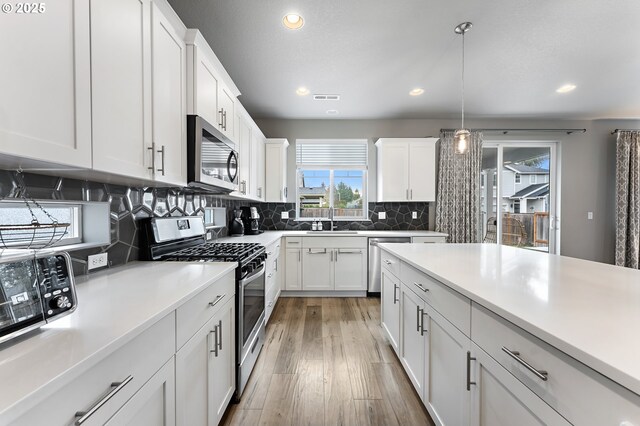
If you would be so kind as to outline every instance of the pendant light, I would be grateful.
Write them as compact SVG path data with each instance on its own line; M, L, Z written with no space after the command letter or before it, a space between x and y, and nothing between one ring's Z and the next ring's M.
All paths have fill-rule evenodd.
M461 100L462 110L461 119L462 117L461 128L454 133L454 142L455 152L459 154L464 154L469 150L470 134L470 130L465 128L464 123L464 84L465 62L465 48L464 39L465 33L472 28L472 22L464 22L455 27L454 33L462 35L462 96Z

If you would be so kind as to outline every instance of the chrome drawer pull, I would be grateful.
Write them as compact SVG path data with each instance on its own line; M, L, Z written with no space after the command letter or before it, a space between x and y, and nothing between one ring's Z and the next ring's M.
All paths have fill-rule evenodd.
M393 262L387 259L384 259L384 263L388 265L391 265Z
M399 303L399 299L397 299L397 291L399 288L398 286L394 284L393 302L395 305L398 301Z
M466 363L466 387L467 391L471 391L470 390L471 385L477 385L477 383L473 381L472 383L471 378L471 361L475 361L476 359L477 358L471 356L471 352L467 350Z
M414 286L415 285L421 289L422 291L427 292L430 290L426 288L421 284L416 282L414 282Z
M133 376L129 375L124 381L120 382L114 382L110 385L112 389L99 401L87 411L79 411L75 413L75 417L80 417L76 420L75 425L81 425L85 422L98 410L120 391L129 383L133 380Z
M209 302L209 307L213 307L222 300L225 296L226 295L217 295L215 300L213 302Z
M512 351L503 346L502 351L509 355L512 358L518 362L535 375L540 379L544 381L548 381L548 372L546 371L539 370L535 368L519 356L521 354L517 351Z

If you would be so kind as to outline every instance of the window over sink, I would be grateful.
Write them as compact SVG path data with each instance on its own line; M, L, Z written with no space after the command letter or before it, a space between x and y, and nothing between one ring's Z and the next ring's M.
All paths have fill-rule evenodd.
M296 145L297 183L296 203L298 220L308 220L329 219L332 209L334 220L341 221L368 220L367 189L368 147L367 140L297 140Z

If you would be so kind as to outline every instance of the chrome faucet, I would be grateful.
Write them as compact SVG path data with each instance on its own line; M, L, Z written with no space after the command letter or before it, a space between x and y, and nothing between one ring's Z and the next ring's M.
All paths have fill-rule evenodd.
M334 208L330 206L329 211L330 229L328 230L333 231L335 230L334 223Z

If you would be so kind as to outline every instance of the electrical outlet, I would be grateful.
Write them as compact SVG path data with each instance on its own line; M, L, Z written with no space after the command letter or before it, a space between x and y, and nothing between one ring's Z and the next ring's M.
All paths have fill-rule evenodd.
M378 214L378 218L379 220L383 220L386 219L386 212L379 212Z
M289 212L287 211L283 211L281 214L281 219L289 219Z
M587 212L587 219L589 220L593 220L593 212Z
M418 215L416 211L413 211L412 214L412 219L417 219L418 217Z
M108 265L108 254L106 253L99 253L101 254L92 255L88 256L87 260L88 266L88 270L104 267Z

